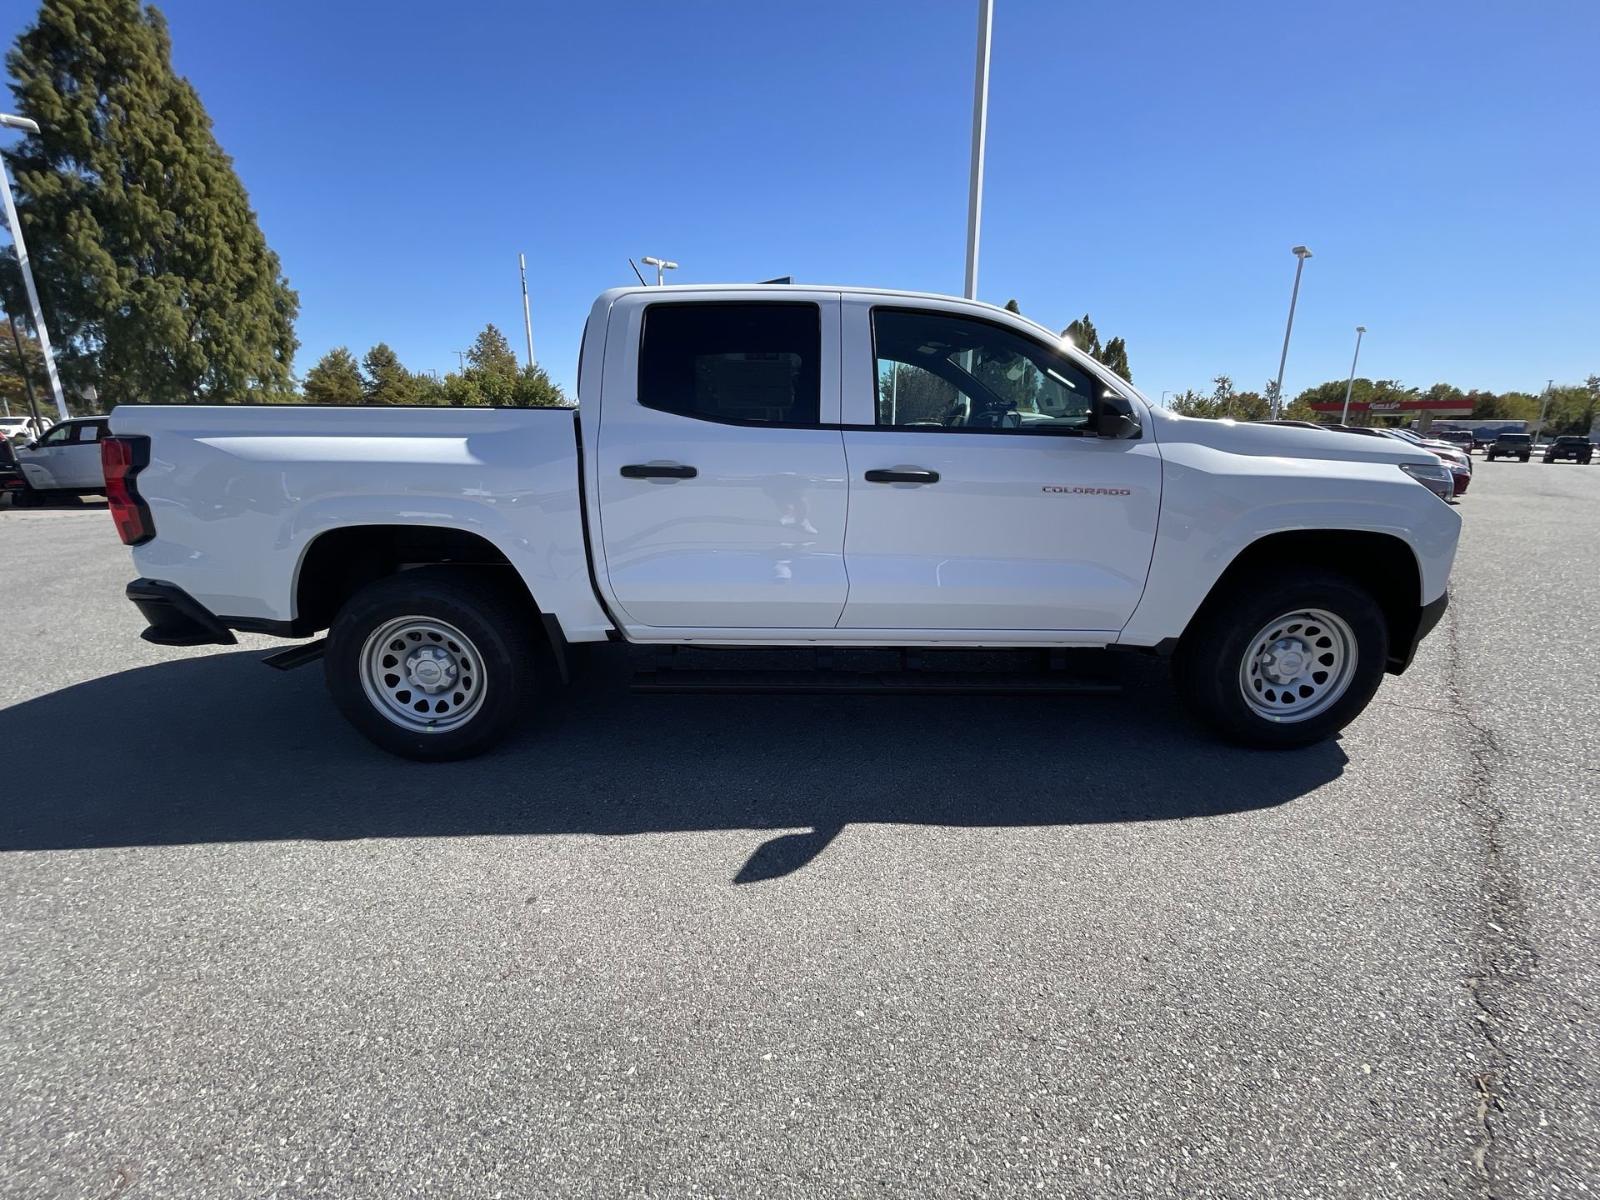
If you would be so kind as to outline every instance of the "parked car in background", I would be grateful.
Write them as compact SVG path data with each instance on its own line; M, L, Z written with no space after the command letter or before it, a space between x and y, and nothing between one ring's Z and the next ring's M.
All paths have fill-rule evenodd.
M1545 451L1543 461L1547 463L1569 460L1587 465L1592 461L1594 446L1586 436L1579 435L1559 436Z
M26 488L26 481L17 462L14 448L7 438L0 436L0 495L10 495L14 497L21 494Z
M1437 455L1452 474L1455 497L1464 494L1472 478L1472 464L1469 452L1447 441L1424 438L1410 430L1402 429L1386 429L1382 431L1385 435L1429 451Z
M15 451L18 463L26 479L27 489L23 502L48 493L104 493L105 487L99 444L107 432L108 417L87 417L69 419L54 426L42 437Z
M1515 458L1525 463L1529 461L1532 451L1532 436L1525 433L1501 433L1485 451L1485 461L1493 461L1498 458Z
M1448 443L1423 439L1407 430L1360 426L1331 425L1326 427L1338 432L1366 437L1400 441L1434 455L1449 472L1451 476L1440 484L1428 484L1442 498L1449 500L1464 493L1470 483L1472 471L1470 456Z
M45 432L46 427L44 423L29 416L0 416L0 441L27 443L36 439Z
M1466 430L1444 430L1430 429L1427 433L1428 437L1436 440L1445 441L1468 453L1475 447L1475 441L1471 432Z

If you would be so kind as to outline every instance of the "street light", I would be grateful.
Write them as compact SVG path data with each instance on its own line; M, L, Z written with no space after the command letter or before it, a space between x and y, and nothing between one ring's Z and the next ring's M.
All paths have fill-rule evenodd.
M43 358L60 419L64 421L69 417L61 384L57 372L23 234L12 194L8 172L0 154L0 192L3 196L5 218L12 235ZM29 134L38 135L39 126L30 119L8 114L0 114L0 126L17 129Z
M664 282L664 271L678 269L679 263L651 256L645 256L640 260L646 265L655 266L657 273L657 286L662 286Z
M1297 300L1298 290L1305 260L1312 257L1312 252L1304 245L1292 247L1292 252L1298 258L1286 329L1280 360L1275 389L1273 418L1279 417L1282 410L1282 381Z
M983 174L985 151L991 33L993 0L979 0L979 10L970 172L966 267L964 296L968 299L976 299Z
M1362 337L1366 331L1365 326L1356 326L1357 336L1346 394L1340 420L1340 424L1348 424L1348 414L1354 378Z

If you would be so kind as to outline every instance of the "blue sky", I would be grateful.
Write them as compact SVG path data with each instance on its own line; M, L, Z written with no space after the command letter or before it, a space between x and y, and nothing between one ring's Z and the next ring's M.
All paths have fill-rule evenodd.
M681 283L773 277L955 292L962 288L975 0L773 0L767 3L344 3L167 1L176 65L197 87L301 298L299 373L332 345L390 342L412 368L449 370L478 327L493 320L521 347L516 253L528 254L537 356L570 387L583 318L599 289L633 280L624 259L654 253L678 259ZM1019 301L1027 314L1057 328L1087 310L1103 333L1127 337L1135 381L1153 395L1227 374L1255 389L1275 373L1297 242L1310 245L1285 392L1346 374L1356 323L1367 325L1361 374L1507 390L1600 373L1599 3L1574 3L1089 4L996 0L980 298ZM11 0L0 33L10 40L34 7Z

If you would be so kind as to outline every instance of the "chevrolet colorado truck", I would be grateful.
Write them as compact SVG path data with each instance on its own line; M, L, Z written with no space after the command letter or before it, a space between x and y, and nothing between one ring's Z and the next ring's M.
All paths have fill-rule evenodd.
M158 645L233 644L235 630L305 639L322 631L325 681L342 713L377 746L413 759L458 759L487 749L568 670L573 644L603 641L695 647L1120 647L1171 656L1176 685L1194 713L1228 739L1264 747L1300 746L1332 735L1365 708L1386 672L1401 673L1444 609L1461 519L1424 484L1448 481L1439 459L1421 448L1327 431L1187 418L1166 411L1042 326L987 304L916 293L774 285L620 288L599 296L584 327L575 410L248 406L119 406L103 449L108 506L141 576L127 587Z

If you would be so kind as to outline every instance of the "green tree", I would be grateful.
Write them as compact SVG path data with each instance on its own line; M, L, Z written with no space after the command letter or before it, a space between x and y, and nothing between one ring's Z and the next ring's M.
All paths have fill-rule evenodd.
M450 372L445 377L441 387L441 393L447 405L455 407L481 407L488 403L476 377L467 372Z
M63 374L74 391L92 383L103 395L126 401L232 401L275 397L290 392L298 301L266 243L231 161L218 144L198 94L172 70L170 37L161 13L134 0L44 0L34 24L21 32L7 58L17 110L42 126L10 152L18 200ZM8 251L5 287L9 297L16 289L15 256Z
M1021 311L1017 300L1013 298L1007 301L1004 306L1005 310L1015 314L1020 315Z
M366 403L384 405L407 405L417 403L419 390L414 376L405 368L396 354L386 343L381 342L369 350L361 362L365 374L363 397Z
M1062 336L1071 340L1074 346L1122 377L1132 382L1132 377L1125 338L1117 337L1102 345L1098 331L1087 313L1082 317L1073 321L1062 331Z
M518 361L505 336L496 326L490 323L478 334L466 355L466 361L470 369L479 372L484 378L514 379L518 373Z
M1103 353L1099 358L1100 362L1122 378L1132 382L1132 374L1129 366L1125 340L1121 336L1110 339L1105 345Z
M1069 338L1074 346L1098 361L1103 350L1098 333L1089 315L1085 314L1082 318L1073 320L1063 331L1063 336Z
M308 373L304 382L304 398L309 403L349 405L362 403L366 397L366 386L354 357L348 349L341 346L329 351Z
M536 365L522 367L518 374L512 402L519 407L569 407L570 403L561 388L553 382L543 368Z
M28 401L28 382L32 380L35 398L41 418L54 411L47 383L40 343L22 328L22 322L18 321L18 333L22 347L22 361L18 359L16 343L12 339L10 329L4 321L0 321L0 398L14 416L32 415Z

